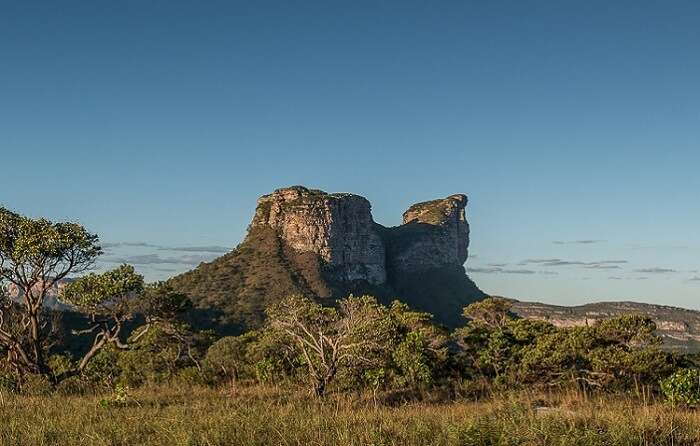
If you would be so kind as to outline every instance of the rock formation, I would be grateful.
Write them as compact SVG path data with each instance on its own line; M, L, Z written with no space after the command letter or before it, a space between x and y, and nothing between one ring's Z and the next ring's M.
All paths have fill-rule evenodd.
M301 187L292 187L278 190L271 194L260 197L251 227L267 226L277 231L281 239L291 248L300 252L311 252L317 254L325 263L337 280L348 282L361 280L376 285L386 283L385 249L380 236L375 229L369 201L362 197L351 194L330 194Z
M465 215L467 196L457 195L413 205L403 214L403 225L387 228L374 222L370 203L361 196L344 193L331 194L298 186L277 190L260 198L246 238L235 251L171 280L173 285L189 293L201 309L220 314L206 316L242 329L258 325L263 319L265 306L292 293L299 293L330 302L350 294L373 294L385 303L397 298L420 310L433 313L438 321L450 325L461 323L461 308L485 296L467 276L463 265L468 258L469 228Z
M403 215L403 225L392 229L389 239L391 240L391 252L387 260L390 269L396 272L410 272L448 266L462 266L466 261L468 256L469 236L469 227L465 215L465 209L468 200L466 196L460 194L437 200L414 204Z

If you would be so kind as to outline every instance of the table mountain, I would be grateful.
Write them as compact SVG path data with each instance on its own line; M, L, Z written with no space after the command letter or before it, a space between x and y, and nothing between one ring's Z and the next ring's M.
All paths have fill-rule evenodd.
M364 197L347 193L331 193L296 186L277 190L258 199L256 210L245 239L235 250L209 263L202 264L194 270L171 279L171 284L192 297L201 312L202 322L210 322L222 332L235 332L258 326L263 320L265 307L293 293L300 293L328 303L350 294L372 294L385 303L399 299L418 309L434 314L437 321L452 327L461 323L461 308L485 296L468 277L463 266L468 256L469 226L465 216L467 197L461 194L413 205L403 214L403 224L396 227L385 227L373 221L370 203Z

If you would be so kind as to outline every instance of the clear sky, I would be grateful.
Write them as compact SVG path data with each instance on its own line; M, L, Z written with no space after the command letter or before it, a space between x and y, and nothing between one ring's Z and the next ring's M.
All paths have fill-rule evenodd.
M473 278L488 293L565 304L624 299L700 308L700 175L700 1L355 1L351 2L121 1L1 1L0 11L0 204L28 215L80 221L109 244L102 266L129 259L150 279L167 277L236 245L243 237L258 195L292 184L362 194L372 201L375 220L386 225L396 225L410 203L457 193L468 193L473 255L467 264Z

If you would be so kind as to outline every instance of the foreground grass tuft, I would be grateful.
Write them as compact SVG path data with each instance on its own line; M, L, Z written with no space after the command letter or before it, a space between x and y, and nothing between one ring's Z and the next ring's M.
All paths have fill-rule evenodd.
M497 397L489 401L438 403L407 403L392 407L375 405L368 399L332 395L323 401L315 400L300 392L261 387L241 390L235 393L205 388L174 388L167 387L136 390L118 404L104 404L105 396L28 396L3 394L0 399L0 445L214 445L484 445L600 446L621 445L700 445L700 414L690 410L680 410L658 403L643 404L637 400L620 397L583 399L573 395L560 394L544 395L521 394Z

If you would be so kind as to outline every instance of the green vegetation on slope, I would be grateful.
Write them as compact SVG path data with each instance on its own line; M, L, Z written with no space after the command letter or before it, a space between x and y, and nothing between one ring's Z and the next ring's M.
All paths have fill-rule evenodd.
M273 229L258 227L251 230L246 240L235 250L209 263L205 263L193 270L169 280L171 285L189 295L201 312L198 316L199 326L216 328L223 332L233 333L260 326L263 320L265 308L283 296L298 294L310 295L329 294L321 277L320 268L317 260L308 256L299 256L290 260L287 251ZM294 266L294 261L303 264L305 274L301 274L300 269Z
M232 252L169 280L169 284L181 292L188 294L199 310L196 318L198 327L216 329L218 333L231 334L259 327L263 322L265 309L286 297L295 294L301 294L329 304L349 294L361 295L370 294L377 297L380 302L388 304L395 299L404 301L416 309L433 313L437 321L451 327L457 327L461 321L459 309L486 296L465 273L464 268L459 266L430 269L412 274L392 273L391 281L387 285L374 286L364 282L340 283L333 279L333 273L318 256L312 253L300 253L286 246L272 228L252 227L246 239ZM406 233L411 231L440 230L434 227L426 229L408 225L399 230L382 228L381 234L390 248L397 243L401 243Z

